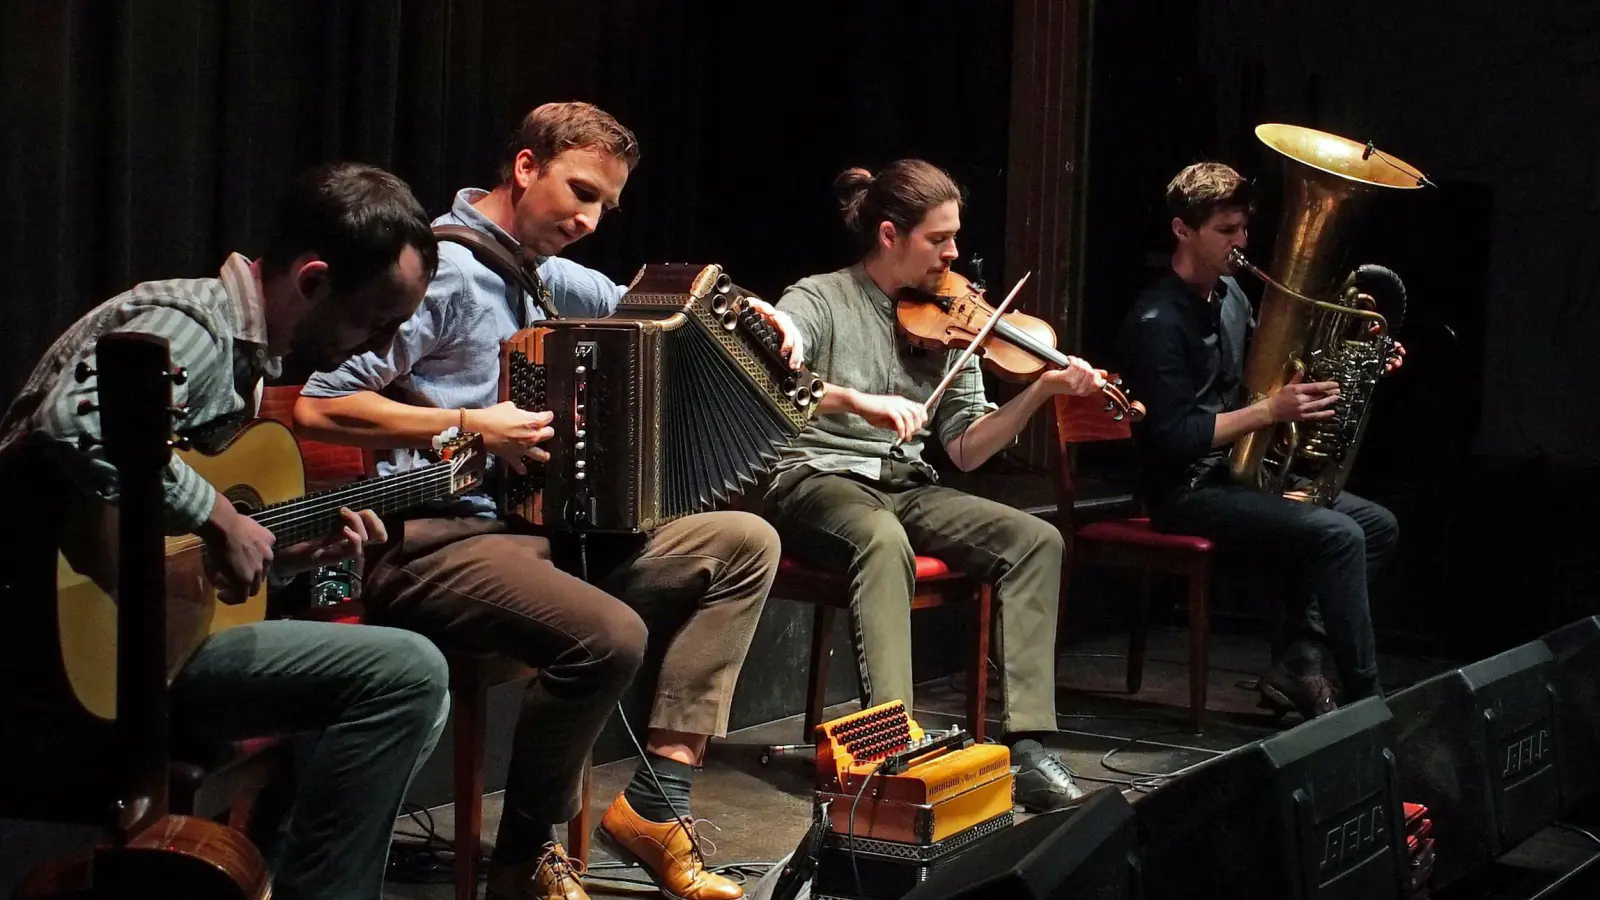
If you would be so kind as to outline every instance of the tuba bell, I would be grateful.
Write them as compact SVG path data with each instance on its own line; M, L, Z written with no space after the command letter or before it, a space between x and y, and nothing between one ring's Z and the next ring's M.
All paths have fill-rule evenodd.
M1236 248L1229 257L1233 266L1264 281L1257 331L1246 360L1244 380L1251 404L1271 395L1300 372L1306 382L1336 381L1340 386L1333 417L1324 420L1282 423L1243 436L1231 450L1229 464L1233 480L1271 493L1284 494L1292 474L1309 480L1296 497L1321 506L1330 505L1342 490L1365 431L1373 392L1394 349L1394 336L1404 312L1405 292L1399 277L1383 267L1367 265L1350 272L1340 284L1334 281L1356 213L1373 195L1388 189L1409 190L1431 183L1410 165L1349 139L1304 127L1265 123L1254 129L1258 139L1285 158L1283 205L1270 274L1256 267Z

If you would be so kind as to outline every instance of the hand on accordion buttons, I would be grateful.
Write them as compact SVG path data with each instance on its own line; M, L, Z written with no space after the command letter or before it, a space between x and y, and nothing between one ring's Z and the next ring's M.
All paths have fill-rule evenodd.
M521 460L524 456L541 463L549 461L549 453L536 445L554 437L554 429L550 427L554 415L548 411L531 412L518 407L513 401L504 401L486 409L466 411L466 430L479 433L487 450L505 462L521 475L527 472Z
M778 330L783 339L780 350L787 359L792 369L799 370L804 364L803 338L798 328L790 317L759 298L746 296L746 302L749 307L762 315Z

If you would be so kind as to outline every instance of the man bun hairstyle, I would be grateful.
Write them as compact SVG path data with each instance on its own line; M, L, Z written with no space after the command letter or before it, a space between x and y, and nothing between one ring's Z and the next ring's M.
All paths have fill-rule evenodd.
M861 250L868 251L876 246L879 223L889 221L901 235L909 234L931 209L951 201L964 203L963 191L946 171L921 159L906 159L891 163L875 175L864 168L848 168L835 178L833 186L847 229L860 236Z

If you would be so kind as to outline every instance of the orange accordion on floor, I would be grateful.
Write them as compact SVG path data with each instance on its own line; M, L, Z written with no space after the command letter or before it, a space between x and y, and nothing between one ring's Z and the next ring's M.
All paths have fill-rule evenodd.
M1013 825L1013 778L1009 748L996 744L975 744L971 735L958 729L943 735L928 735L909 717L903 703L894 701L822 724L817 729L817 804L825 813L826 833L821 840L813 898L897 898L979 839Z

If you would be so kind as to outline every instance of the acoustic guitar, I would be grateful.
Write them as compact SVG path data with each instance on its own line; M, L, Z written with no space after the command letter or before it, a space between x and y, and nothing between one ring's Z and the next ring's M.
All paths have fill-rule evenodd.
M176 454L237 507L274 533L278 549L330 533L339 524L341 507L387 515L472 489L482 482L486 456L479 436L447 432L434 440L438 462L413 471L306 494L303 461L294 435L276 420L260 419L248 423L218 450L179 449ZM55 577L59 670L77 704L94 717L108 720L116 717L116 603L106 586L116 584L115 556L105 551L116 546L117 515L113 508L98 504L71 516L59 535ZM266 610L266 585L234 605L222 602L208 575L204 542L193 534L165 539L167 610L167 673L169 684L208 635L230 627L264 620Z
M212 900L267 900L271 894L267 865L258 850L243 834L208 820L168 813L169 730L168 686L165 677L165 564L162 540L163 472L170 457L171 372L168 341L145 334L112 332L96 342L96 357L103 383L98 391L106 459L118 469L121 527L114 550L119 561L113 634L124 649L116 663L121 702L118 718L111 724L116 750L102 805L107 841L90 853L48 861L27 874L13 895L20 900L106 900L160 895Z

